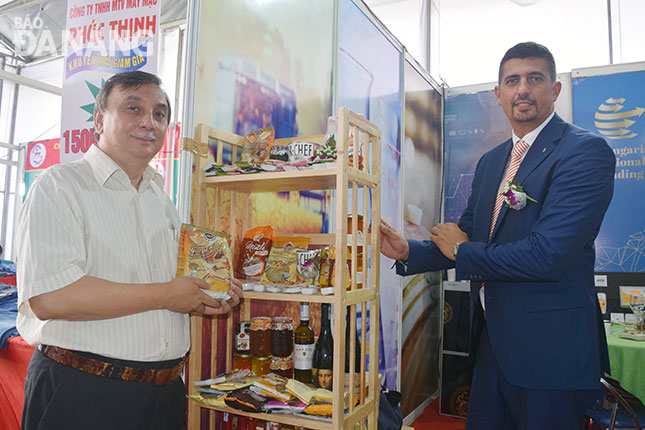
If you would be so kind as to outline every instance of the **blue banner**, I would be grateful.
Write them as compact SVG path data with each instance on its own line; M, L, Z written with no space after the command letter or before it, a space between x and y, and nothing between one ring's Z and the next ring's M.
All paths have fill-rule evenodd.
M637 71L598 76L577 78L573 79L573 123L604 137L616 155L616 166L614 195L596 240L596 261L595 270L601 272L645 272L645 204L643 198L645 191L644 165L645 161L645 102L645 71Z

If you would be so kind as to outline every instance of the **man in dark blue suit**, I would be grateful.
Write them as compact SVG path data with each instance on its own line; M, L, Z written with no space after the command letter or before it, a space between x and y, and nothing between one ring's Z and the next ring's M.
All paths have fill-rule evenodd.
M432 229L430 241L407 241L387 223L381 223L382 254L397 260L397 273L404 275L456 267L457 279L471 280L471 353L476 358L468 412L467 429L572 430L582 429L585 408L591 400L603 371L609 372L607 346L594 284L594 241L613 193L615 155L603 139L564 121L554 112L554 104L561 90L561 83L557 82L553 57L545 46L530 42L516 45L507 52L501 62L496 97L512 125L512 138L483 155L477 165L468 204L457 225L452 223L440 224Z

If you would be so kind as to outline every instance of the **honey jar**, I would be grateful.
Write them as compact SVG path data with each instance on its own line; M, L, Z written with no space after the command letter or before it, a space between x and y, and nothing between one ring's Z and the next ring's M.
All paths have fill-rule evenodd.
M252 357L251 369L256 376L260 376L265 375L271 372L271 356L267 357Z
M249 328L250 342L250 351L252 356L257 357L266 357L271 355L271 333L272 319L269 317L256 317L251 319L251 323Z

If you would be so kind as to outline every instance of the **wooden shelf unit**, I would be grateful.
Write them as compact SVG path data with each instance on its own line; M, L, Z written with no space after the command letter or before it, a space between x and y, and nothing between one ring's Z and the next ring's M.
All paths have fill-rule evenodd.
M339 265L342 269L335 272L335 286L346 286L348 274L351 280L351 289L336 288L333 295L245 292L239 311L240 320L249 320L251 316L250 300L265 300L299 302L332 303L334 311L333 411L331 423L292 415L248 413L230 408L223 408L206 405L190 399L188 409L188 430L200 429L202 409L255 417L259 419L312 429L350 429L367 419L368 429L377 429L380 382L378 372L379 283L380 239L377 227L370 231L368 224L380 225L380 193L380 130L362 116L342 107L338 110L336 139L338 161L321 169L310 169L291 172L268 172L253 174L205 177L203 169L208 163L209 144L215 142L215 162L223 165L225 152L232 164L238 160L243 141L241 136L203 124L197 125L195 141L182 148L194 154L192 209L193 223L228 233L232 250L237 249L246 230L255 226L251 224L250 193L335 189L335 232L331 234L293 234L310 237L310 245L334 245L337 251L337 261L348 261L349 268L344 264ZM203 366L204 347L209 347L203 342L204 317L191 317L191 350L188 369L188 393L195 394L194 381L216 376L216 363L225 359L227 371L232 369L234 313L228 316L212 318L210 366ZM343 404L345 349L345 310L348 306L351 313L349 364L355 361L356 311L357 305L361 305L361 365L359 394L354 392L354 373L350 373L350 387L348 395L359 399L358 405L350 405L345 414ZM347 214L362 214L364 218L362 263L363 271L363 288L357 288L356 277L358 264L357 251L358 223L352 222L352 232L347 229ZM363 156L364 166L349 166L348 150L350 131L355 137L354 142L364 141ZM324 136L275 139L275 144L285 145L295 141L308 141L323 144ZM208 219L206 195L208 189L214 190L214 223ZM224 325L226 336L226 350L218 350L216 335L219 325ZM223 201L228 202L229 212L227 217L219 213ZM348 260L348 233L351 237L351 260ZM368 340L366 336L368 309L370 327ZM211 429L215 428L214 411L211 417ZM362 200L362 211L359 210L359 194ZM279 232L284 237L289 232Z

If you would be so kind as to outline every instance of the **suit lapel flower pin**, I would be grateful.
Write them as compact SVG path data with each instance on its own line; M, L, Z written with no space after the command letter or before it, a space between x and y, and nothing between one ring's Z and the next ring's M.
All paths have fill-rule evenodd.
M526 206L528 200L534 202L538 202L532 198L525 193L521 185L516 181L518 180L512 179L504 188L503 194L505 204L510 208L518 211L522 209Z

